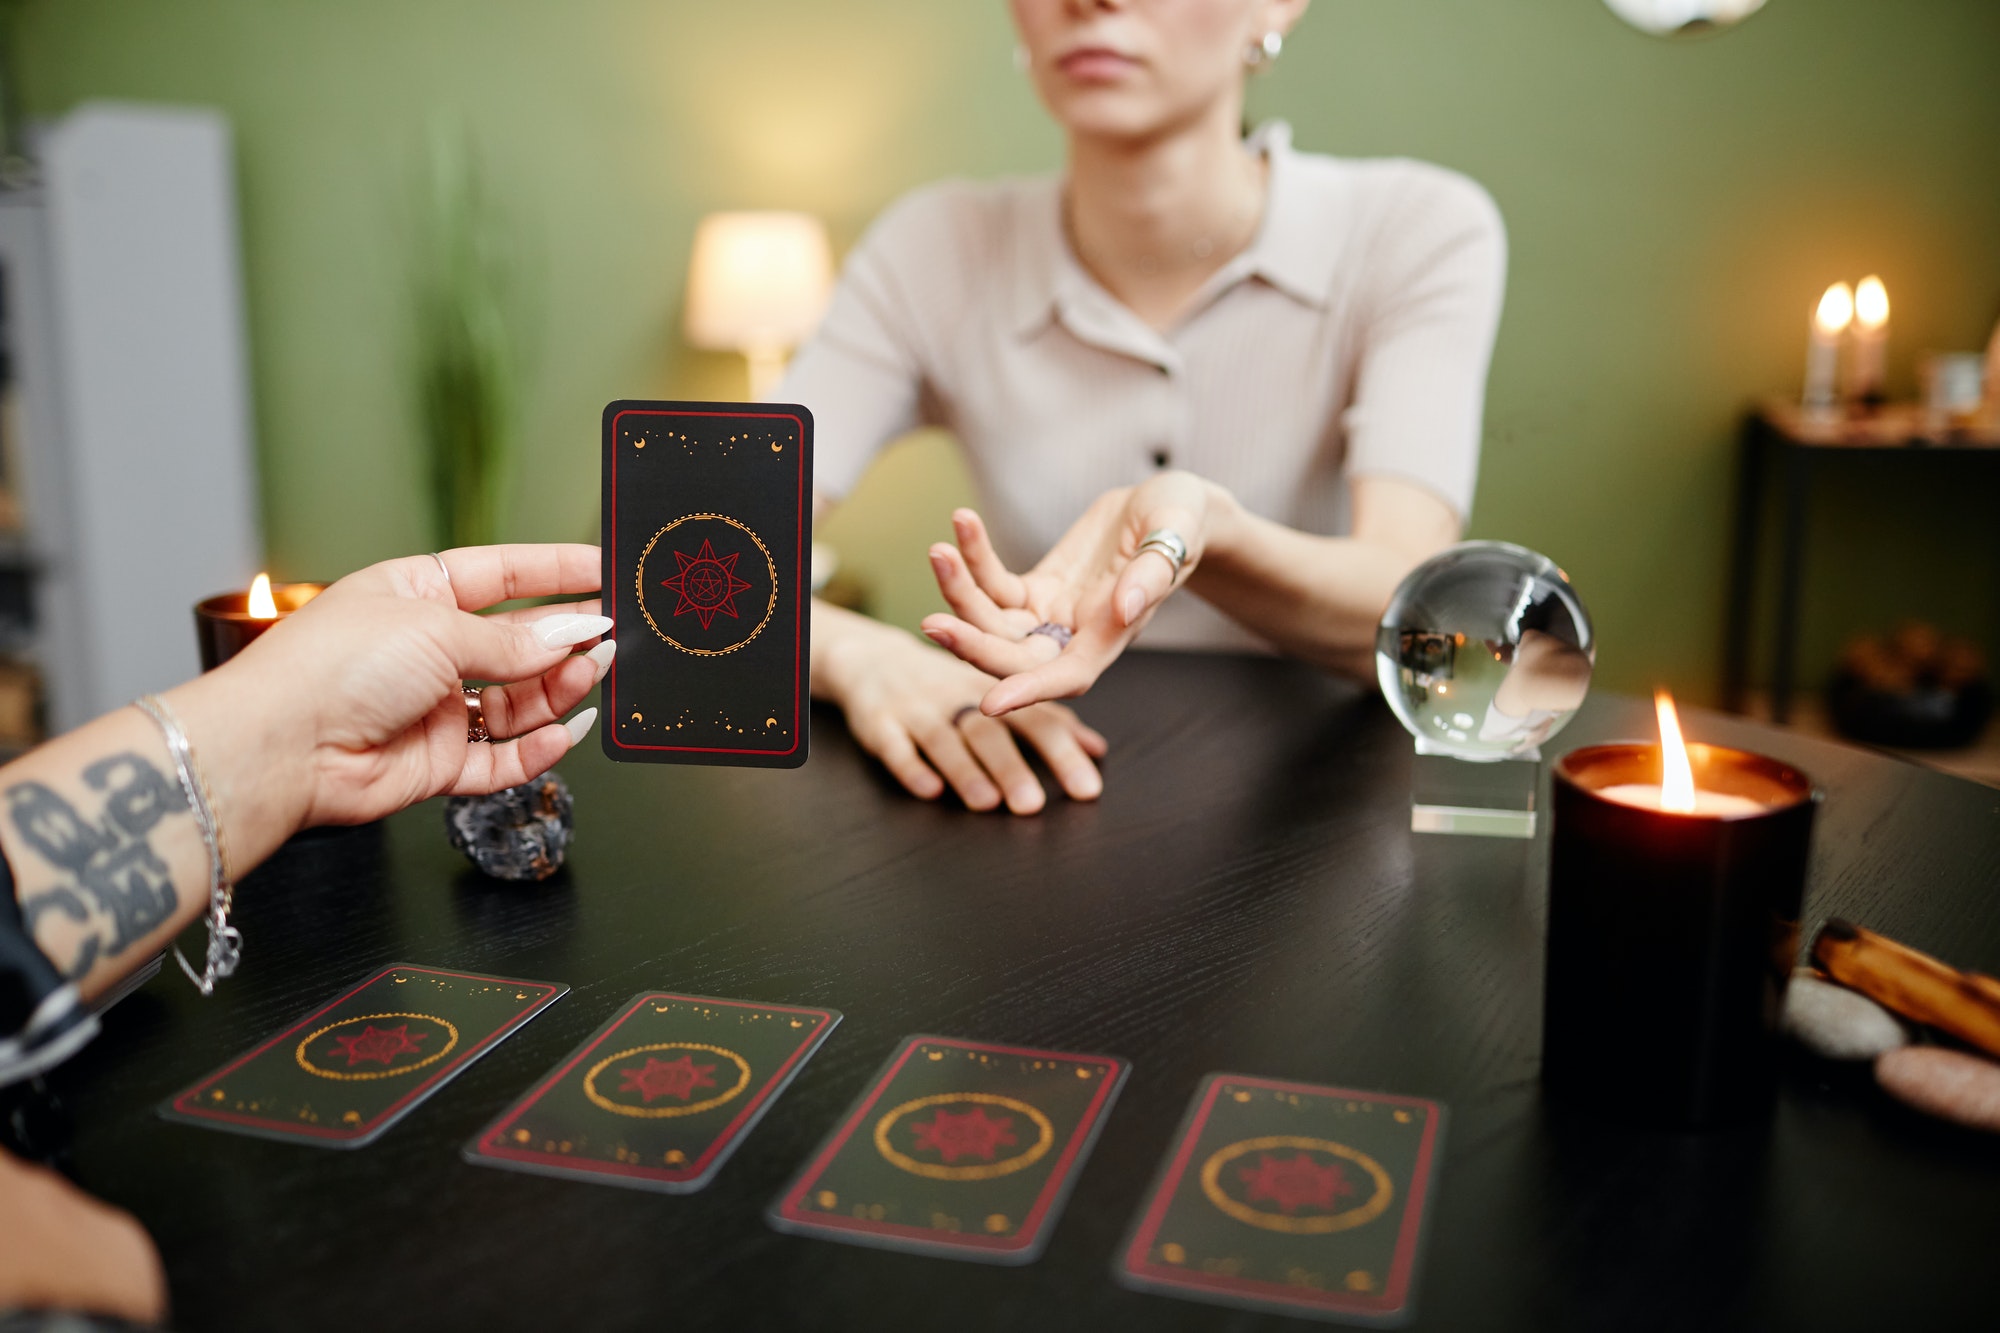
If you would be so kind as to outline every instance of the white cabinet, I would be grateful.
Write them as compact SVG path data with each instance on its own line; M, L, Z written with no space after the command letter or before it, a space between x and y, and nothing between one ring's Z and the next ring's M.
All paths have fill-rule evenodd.
M38 139L39 185L0 194L0 269L4 269L8 348L18 402L13 417L28 547L36 569L34 654L43 670L51 730L59 731L198 672L191 605L207 594L245 586L261 561L231 137L226 118L208 110L89 103L46 129Z

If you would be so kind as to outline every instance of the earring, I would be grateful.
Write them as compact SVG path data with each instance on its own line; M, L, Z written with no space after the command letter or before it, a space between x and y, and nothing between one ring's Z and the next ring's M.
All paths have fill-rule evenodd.
M1014 69L1019 73L1024 73L1029 70L1031 62L1030 54L1024 44L1017 42L1014 46L1012 56Z
M1284 43L1283 35L1274 29L1266 33L1259 41L1248 46L1243 54L1243 61L1246 66L1255 69L1267 66L1276 61L1282 51Z

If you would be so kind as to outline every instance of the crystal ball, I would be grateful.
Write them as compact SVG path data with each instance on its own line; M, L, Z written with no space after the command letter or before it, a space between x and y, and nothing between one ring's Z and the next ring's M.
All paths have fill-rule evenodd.
M1423 751L1479 762L1538 757L1539 747L1565 726L1586 698L1596 647L1588 613L1564 572L1547 557L1517 545L1492 540L1457 544L1417 566L1398 587L1379 625L1376 652L1379 683L1385 698Z

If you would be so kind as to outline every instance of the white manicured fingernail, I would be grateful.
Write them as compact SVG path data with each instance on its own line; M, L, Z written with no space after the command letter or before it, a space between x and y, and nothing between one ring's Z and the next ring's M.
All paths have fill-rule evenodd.
M558 613L533 622L530 629L539 644L545 649L568 647L602 634L614 625L609 617L584 615L576 613Z
M1145 595L1142 589L1132 588L1127 591L1121 600L1120 611L1123 623L1130 625L1145 605Z
M595 672L594 681L602 681L606 674L616 654L616 640L605 640L583 656L594 664Z
M569 736L572 747L580 743L589 732L598 714L599 709L592 707L581 712L562 724Z

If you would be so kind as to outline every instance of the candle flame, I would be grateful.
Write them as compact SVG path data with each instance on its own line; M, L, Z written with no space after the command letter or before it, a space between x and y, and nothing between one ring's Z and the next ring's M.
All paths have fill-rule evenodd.
M278 612L272 592L271 582L267 574L260 572L253 581L248 598L248 613L253 619L277 619Z
M1821 298L1815 316L1815 323L1820 332L1827 335L1837 334L1845 330L1853 319L1855 311L1855 295L1845 282L1838 282L1829 287Z
M1695 787L1690 763L1672 696L1664 689L1656 691L1656 706L1661 741L1662 763L1661 809L1677 813L1694 813L1696 809Z
M1889 321L1890 307L1885 287L1879 276L1871 275L1859 282L1854 295L1854 307L1855 319L1860 326L1872 332L1881 329Z

